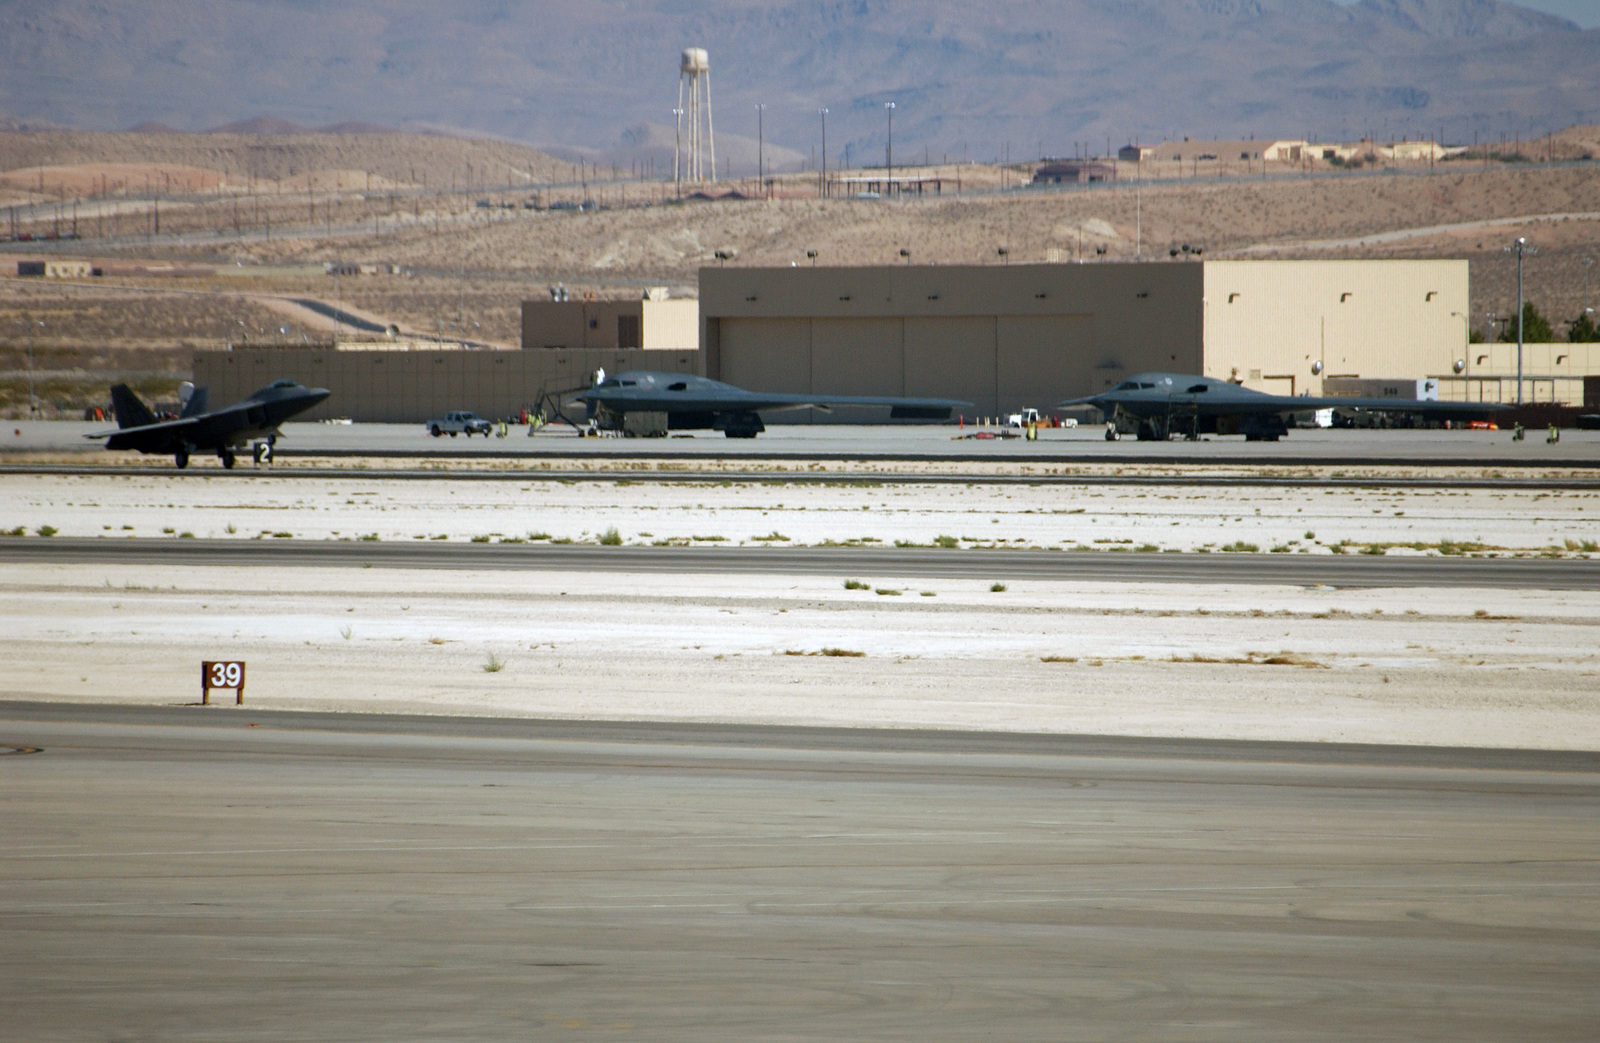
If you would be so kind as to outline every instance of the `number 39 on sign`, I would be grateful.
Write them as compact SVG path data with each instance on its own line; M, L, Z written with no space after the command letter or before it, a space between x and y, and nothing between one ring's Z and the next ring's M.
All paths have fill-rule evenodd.
M244 661L203 661L202 666L202 705L209 705L210 689L234 689L236 693L236 706L244 703L245 665Z

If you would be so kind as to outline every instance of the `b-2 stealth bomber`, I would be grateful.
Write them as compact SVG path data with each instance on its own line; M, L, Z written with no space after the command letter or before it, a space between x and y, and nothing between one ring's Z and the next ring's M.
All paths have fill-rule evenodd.
M1153 372L1138 374L1099 394L1057 403L1057 409L1089 403L1102 411L1108 424L1106 438L1113 441L1121 432L1130 431L1140 440L1165 440L1175 433L1193 439L1202 434L1243 434L1247 441L1276 441L1288 432L1286 416L1326 409L1412 414L1431 419L1469 420L1482 418L1505 407L1496 404L1386 398L1276 396L1244 388L1228 381L1196 375Z
M753 392L711 379L685 374L642 371L629 371L605 378L602 370L594 386L573 397L586 403L590 419L602 428L640 434L665 434L667 430L694 429L721 430L728 438L753 438L766 428L759 415L761 411L812 407L826 409L836 406L890 407L890 419L947 420L954 410L971 404L947 399L840 395L763 393Z

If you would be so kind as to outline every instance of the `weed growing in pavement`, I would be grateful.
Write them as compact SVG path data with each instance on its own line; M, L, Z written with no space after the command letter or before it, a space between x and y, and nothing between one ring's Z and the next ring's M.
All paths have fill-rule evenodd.
M493 673L497 673L503 670L506 666L506 662L498 657L491 651L482 667L485 672Z
M1135 552L1144 553L1154 553L1159 552L1160 548L1156 544L1146 543L1134 548Z
M876 588L874 592L878 595L883 596L901 596L903 592L901 590L889 588Z
M870 589L870 585L860 581L852 579L846 579L843 584L844 589L849 590L863 590Z
M39 527L37 531L39 536L44 537L52 537L57 534L59 530L54 526L46 524Z
M1288 544L1281 544L1272 547L1269 553L1290 553L1292 549Z
M225 531L231 535L237 532L236 526L230 522L226 527Z
M695 535L690 537L692 541L699 542L725 542L727 537L719 535L707 535L705 536Z
M1074 663L1078 662L1078 657L1072 656L1067 656L1054 655L1050 656L1044 656L1040 658L1040 662L1051 663Z
M832 647L826 647L821 650L821 655L828 657L865 657L865 652Z
M448 534L437 534L429 538L433 540L441 541L449 539Z
M945 535L939 535L934 538L933 543L940 548L953 549L959 547L959 542L956 537Z
M349 625L345 625L340 628L340 633L343 639L347 641L351 640L353 633L353 628Z
M990 592L999 593L1004 592L1008 589L1005 583L998 582L991 583Z
M286 531L272 532L273 538L279 538L284 539L293 538L293 533Z
M191 531L186 530L178 534L178 538L183 539L195 539L195 534Z
M535 542L549 540L552 538L550 534L542 532L530 533L528 539Z
M170 535L175 533L175 528L169 526L161 528L162 533Z
M920 596L925 597L933 597L937 596L935 591L925 590L920 592Z
M1307 540L1315 540L1315 532L1309 530L1305 532L1303 539Z
M765 536L756 536L752 538L754 541L767 543L778 542L790 542L790 538L786 535L774 530Z
M1359 552L1364 555L1381 556L1386 554L1386 548L1381 544L1368 544Z
M623 542L623 538L615 527L610 527L599 537L599 544L606 546L620 546Z
M25 536L26 530L24 526L19 525L10 530L5 530L1 535L16 537Z
M491 538L487 535L475 535L471 537L471 542L476 543L489 543Z
M1221 552L1234 553L1258 553L1260 548L1257 545L1240 540L1230 544L1226 544L1220 547Z
M549 542L554 545L571 545L574 541L569 537L552 538Z

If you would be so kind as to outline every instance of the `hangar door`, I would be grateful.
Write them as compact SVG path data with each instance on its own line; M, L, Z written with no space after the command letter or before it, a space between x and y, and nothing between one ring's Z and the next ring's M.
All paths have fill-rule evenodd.
M1092 352L1092 315L1047 315L1043 316L1000 316L996 322L997 411L1005 415L1029 406L1048 413L1056 402L1098 391L1094 372L1097 359Z
M899 396L904 394L904 320L898 317L886 318L819 318L811 320L812 363L811 391L828 394ZM887 418L887 409L880 408L840 409L816 417L816 422L854 423L881 422Z
M968 417L996 413L996 318L992 316L908 317L905 321L905 353L904 394L916 397L949 398L973 403L963 411Z
M811 347L810 320L803 318L722 318L720 322L720 380L752 391L805 393L811 390Z

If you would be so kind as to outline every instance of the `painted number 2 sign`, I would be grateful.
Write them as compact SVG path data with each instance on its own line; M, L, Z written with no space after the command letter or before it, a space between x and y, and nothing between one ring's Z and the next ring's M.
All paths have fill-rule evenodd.
M241 661L204 661L202 665L202 705L208 705L211 688L236 690L236 705L242 705L244 700L245 672L245 663Z

